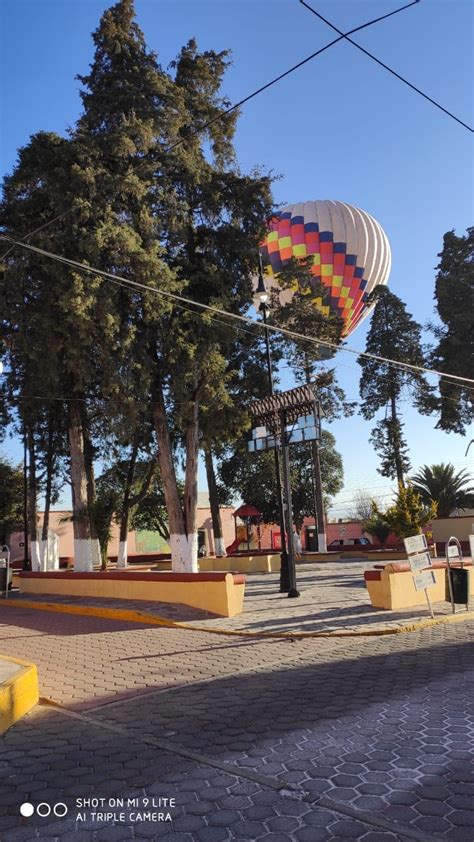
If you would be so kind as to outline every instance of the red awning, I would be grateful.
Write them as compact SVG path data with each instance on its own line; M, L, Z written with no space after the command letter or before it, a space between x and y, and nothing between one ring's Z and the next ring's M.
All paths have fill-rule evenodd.
M235 517L261 517L262 513L252 505L243 505L236 509L232 515L235 519Z

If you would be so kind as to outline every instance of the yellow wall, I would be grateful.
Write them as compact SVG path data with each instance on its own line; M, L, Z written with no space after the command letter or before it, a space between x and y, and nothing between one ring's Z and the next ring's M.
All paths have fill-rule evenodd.
M366 580L366 586L370 596L373 607L397 610L414 607L427 604L424 590L416 591L413 581L413 575L411 571L392 573L389 569L385 569L381 574L380 580ZM446 570L441 568L433 569L437 583L428 589L428 595L432 603L445 601L446 591ZM474 570L470 571L470 595L474 597Z
M20 666L14 675L0 684L0 733L3 733L30 710L38 701L39 696L38 689L38 679L36 665L1 655L1 659Z
M234 584L233 576L229 574L221 581L177 581L135 580L127 578L124 582L117 578L111 579L105 574L99 574L93 578L75 578L71 572L66 578L50 577L46 574L36 577L18 577L20 592L25 593L57 594L75 596L104 597L122 599L154 601L189 605L220 616L234 616L242 612L245 584Z
M200 571L204 572L211 571L217 572L222 571L245 573L257 573L278 572L280 569L280 554L273 554L271 555L228 556L224 558L200 558L198 561Z

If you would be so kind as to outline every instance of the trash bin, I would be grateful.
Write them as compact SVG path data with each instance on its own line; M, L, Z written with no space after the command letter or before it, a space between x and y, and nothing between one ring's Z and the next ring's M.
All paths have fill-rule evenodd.
M453 600L454 604L462 604L467 605L469 601L470 587L470 576L471 572L469 569L452 567L446 570L446 600L451 601L448 577L449 575L451 577L451 581Z
M8 587L10 591L12 588L12 570L9 568L7 568L7 563L5 559L0 559L0 592L5 592L7 585L7 572L8 574Z

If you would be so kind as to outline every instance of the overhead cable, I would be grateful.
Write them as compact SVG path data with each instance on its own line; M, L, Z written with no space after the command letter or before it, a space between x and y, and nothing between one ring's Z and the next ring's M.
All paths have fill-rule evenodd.
M190 135L201 133L214 124L258 95L271 87L313 59L321 54L332 46L350 35L398 13L412 6L417 4L420 0L411 0L413 1L384 15L373 19L345 33L339 33L339 37L330 42L284 72L239 101L220 113L203 125L199 127L187 127ZM183 143L187 138L183 137L167 148L164 152L168 153Z
M456 116L435 100L379 59L373 54L349 37L350 33L345 34L337 27L307 3L306 0L299 0L300 3L326 24L343 38L405 84L439 109L458 123L473 133L474 129Z
M283 335L307 343L330 348L336 351L341 351L392 365L401 369L421 373L434 375L449 382L455 381L462 386L468 384L474 385L474 379L460 376L437 370L402 362L374 354L339 345L336 343L309 337L281 326L262 323L250 317L229 312L215 306L196 301L181 295L153 287L79 262L19 241L4 235L0 235L0 239L6 240L19 247L69 266L77 270L102 277L115 283L120 282L127 285L131 288L141 289L204 311L223 316L248 325L254 325L260 330L265 330Z
M72 212L73 208L71 207L47 222L39 226L30 232L21 239L25 241L37 233L49 226L63 217L68 213ZM3 261L13 249L16 246L12 245L0 258L0 261Z

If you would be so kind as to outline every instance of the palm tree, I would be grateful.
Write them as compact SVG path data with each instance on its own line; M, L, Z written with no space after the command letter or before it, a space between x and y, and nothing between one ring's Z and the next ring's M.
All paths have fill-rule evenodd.
M465 470L455 472L454 466L450 463L446 464L442 463L430 466L424 465L412 479L413 486L420 496L423 503L428 505L432 502L437 503L437 517L449 517L454 509L462 510L474 507L474 486L467 486L471 478Z

